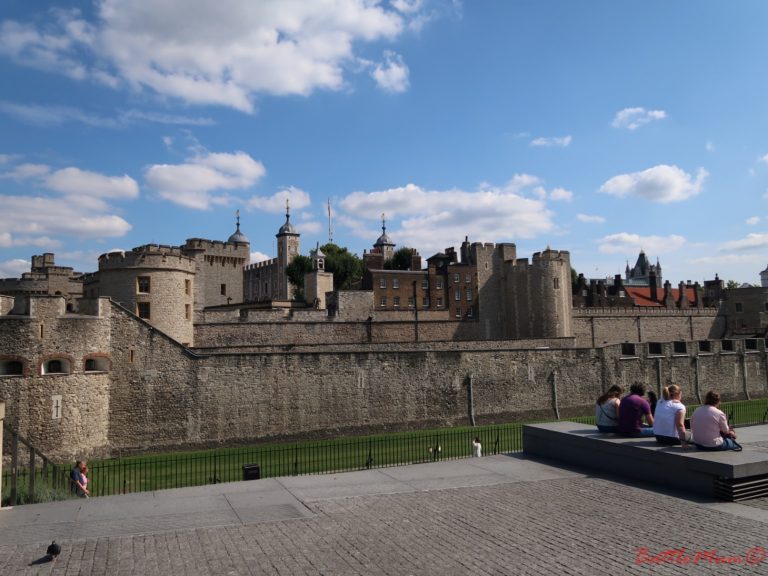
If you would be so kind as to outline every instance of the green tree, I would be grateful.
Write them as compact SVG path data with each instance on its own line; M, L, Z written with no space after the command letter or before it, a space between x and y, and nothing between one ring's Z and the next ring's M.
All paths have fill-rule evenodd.
M334 290L345 290L351 288L354 283L361 280L363 271L362 261L357 255L350 253L346 247L340 247L333 243L329 243L320 247L325 256L325 270L329 272L333 273Z
M736 281L734 280L728 280L726 284L726 288L729 289L735 289L739 288L740 284Z
M412 254L413 250L409 247L402 247L395 251L392 258L384 262L384 269L393 270L410 270Z
M304 275L312 270L312 262L309 257L301 255L296 255L286 269L286 274L291 285L295 287L294 300L301 301L305 301L304 290Z

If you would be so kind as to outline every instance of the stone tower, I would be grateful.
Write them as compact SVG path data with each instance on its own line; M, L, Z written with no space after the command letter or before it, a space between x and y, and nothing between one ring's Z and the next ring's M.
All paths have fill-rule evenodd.
M304 288L305 300L308 304L312 304L318 309L326 309L326 292L333 292L333 274L325 270L325 255L321 250L318 243L316 248L311 251L312 271L306 274L304 278Z
M374 249L378 249L382 256L384 262L393 258L395 244L386 233L386 224L385 215L382 213L382 233L374 245Z
M290 213L288 200L286 200L286 221L281 227L276 235L277 241L277 279L278 287L277 292L274 296L274 300L292 300L294 296L294 289L290 284L288 280L287 271L288 266L299 252L300 244L300 235L290 222Z

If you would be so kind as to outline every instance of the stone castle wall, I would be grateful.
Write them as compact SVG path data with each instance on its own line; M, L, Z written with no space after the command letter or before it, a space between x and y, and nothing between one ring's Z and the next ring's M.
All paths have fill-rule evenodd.
M671 310L664 308L630 309L614 308L597 309L593 308L574 308L572 312L573 322L573 332L577 346L596 347L623 342L640 342L691 341L723 338L726 334L726 317L717 313L717 309L701 309Z
M759 339L756 352L744 351L743 342L736 342L736 353L723 351L715 341L711 354L674 355L672 344L664 344L660 355L651 356L640 346L635 357L622 357L620 345L601 348L555 348L559 340L530 341L527 349L514 342L434 342L417 346L352 344L345 350L337 349L205 354L187 349L113 303L90 307L98 316L65 314L63 298L33 299L29 317L0 317L0 351L22 358L30 368L23 376L0 376L0 399L7 403L7 421L45 453L58 458L116 454L295 437L305 437L468 423L468 387L471 380L477 422L483 424L515 418L566 416L589 409L597 395L610 384L641 381L655 388L672 381L681 385L690 400L715 387L728 398L764 395L767 388L765 343ZM72 374L39 376L39 365L52 354L72 359ZM84 373L83 358L98 354L110 360L108 373ZM51 418L52 396L62 395L62 418Z
M244 294L243 283L243 269L248 263L250 259L250 249L248 244L233 242L222 242L196 238L187 240L181 248L183 253L195 260L196 281L195 298L194 306L197 311L209 306L216 306L242 302Z

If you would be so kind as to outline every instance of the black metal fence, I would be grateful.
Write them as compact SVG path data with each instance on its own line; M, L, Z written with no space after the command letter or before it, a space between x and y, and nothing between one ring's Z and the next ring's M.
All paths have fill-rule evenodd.
M90 495L98 496L194 486L259 478L327 473L387 467L472 457L472 439L478 436L484 454L514 453L522 450L522 430L524 423L506 424L426 432L417 432L301 443L170 454L161 456L135 457L90 462L88 475ZM72 465L57 466L34 451L25 440L17 438L25 445L30 453L29 466L19 467L18 453L12 468L3 472L3 501L10 504L73 497L69 490L69 472ZM768 397L759 400L724 403L721 407L728 415L730 422L737 426L761 424L768 420ZM590 425L595 424L593 415L567 419ZM6 428L12 438L19 436ZM689 413L693 412L695 406L689 406Z

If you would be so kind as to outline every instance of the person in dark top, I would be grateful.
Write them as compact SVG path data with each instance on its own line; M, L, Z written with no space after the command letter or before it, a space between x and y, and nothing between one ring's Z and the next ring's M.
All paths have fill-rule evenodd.
M649 404L643 397L646 391L645 386L641 383L633 383L630 387L630 393L621 400L619 407L618 431L621 435L636 437L641 436L653 436L653 415Z

